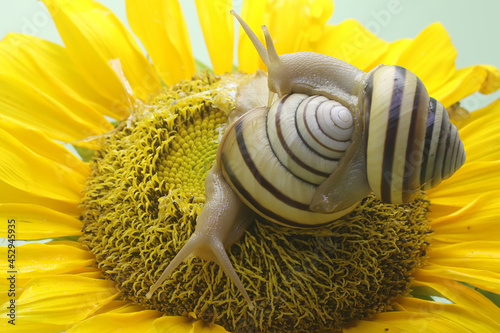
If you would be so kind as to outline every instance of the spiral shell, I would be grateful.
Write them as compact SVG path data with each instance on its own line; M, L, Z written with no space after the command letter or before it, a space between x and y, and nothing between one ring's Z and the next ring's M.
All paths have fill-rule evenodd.
M264 107L255 109L247 113L228 129L219 147L219 156L224 177L245 203L261 215L272 221L286 225L303 227L316 226L328 223L351 211L355 205L341 211L330 214L315 213L310 210L309 205L318 185L336 169L338 162L343 156L348 148L353 130L353 120L350 111L339 103L322 96L308 96L304 94L291 94L283 96L268 109Z
M267 115L267 133L268 139L274 153L285 168L298 178L310 183L318 185L335 170L336 166L349 146L353 128L353 120L350 111L339 103L328 99L322 96L309 96L302 94L292 94L284 97L271 107Z
M438 185L441 181L452 175L465 162L465 152L455 126L450 123L445 108L438 102L429 96L423 84L411 71L399 66L380 66L367 81L363 108L365 115L366 140L367 144L366 153L368 179L371 190L382 200L389 203L405 203L411 200L420 189L429 189Z

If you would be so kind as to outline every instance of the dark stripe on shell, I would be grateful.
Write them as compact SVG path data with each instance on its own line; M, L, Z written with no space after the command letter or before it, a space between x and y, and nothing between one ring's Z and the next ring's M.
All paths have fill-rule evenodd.
M298 126L298 120L299 122L298 116L298 112L296 112L295 115L295 129L300 139L306 147L320 157L327 160L336 162L340 160L340 158L334 158L327 156L324 155L320 153L311 147L307 141L305 141L303 136L302 135ZM306 103L305 108L307 108L308 104L314 99L321 96L315 96L315 97L308 99ZM310 133L309 129L307 127L307 123L305 123L305 117L304 120L304 124L309 133ZM343 152L338 152L341 153Z
M453 149L454 147L455 141L451 141L456 139L456 135L453 139L452 137L453 132L452 129L453 124L449 123L449 127L448 134L446 142L446 149L441 171L441 175L443 180L449 177L451 173L450 170L450 166L453 154L454 153Z
M402 202L408 202L421 185L418 181L418 176L420 172L422 162L421 158L424 144L425 134L424 135L426 121L428 110L427 95L426 90L421 81L416 77L416 85L414 95L414 99L410 125L408 133L405 161L402 195ZM416 157L419 160L415 161Z
M402 100L404 93L404 87L406 70L400 67L396 67L390 107L389 106L387 122L388 122L384 146L382 171L383 173L381 179L381 199L385 202L391 202L391 193L392 171L397 133Z
M437 101L433 98L430 98L429 105L429 112L427 122L427 127L425 139L425 143L423 152L422 169L421 167L420 182L421 184L425 184L428 180L426 178L426 174L430 156L429 157L431 146L432 140L436 140L432 136L436 114L436 105Z
M446 152L446 143L448 140L448 136L450 125L449 119L446 110L442 110L443 114L441 125L441 128L439 136L438 146L436 151L436 155L431 179L432 181L432 187L436 186L441 182L442 178L442 170L444 163L444 156ZM437 104L437 108L441 108L441 106ZM437 183L436 180L440 180Z
M261 215L268 218L279 222L285 225L302 228L316 228L322 226L327 225L334 220L330 221L320 224L303 224L292 221L287 219L264 207L253 197L250 194L239 181L237 177L234 173L228 166L226 154L222 153L221 155L222 165L229 178L232 185L240 195L240 197L243 197L253 209Z
M449 151L451 140L450 133L451 127L451 123L449 124L447 124L448 129L447 134L445 146L446 148L444 152L444 156L442 165L441 166L441 176L444 180L444 177L446 173L446 167L448 163L449 158L447 158L449 155Z
M235 127L237 141L240 152L244 161L256 180L264 189L270 193L279 200L289 206L300 210L309 211L309 205L302 203L296 201L290 198L283 193L267 180L260 172L249 154L245 141L243 134L243 121L238 121ZM236 179L232 179L233 182Z
M365 129L366 133L365 135L366 141L366 145L368 144L370 117L370 113L372 104L373 86L373 76L375 75L371 74L366 83L363 96L363 101L365 117ZM367 157L366 154L366 150L365 152L365 161Z

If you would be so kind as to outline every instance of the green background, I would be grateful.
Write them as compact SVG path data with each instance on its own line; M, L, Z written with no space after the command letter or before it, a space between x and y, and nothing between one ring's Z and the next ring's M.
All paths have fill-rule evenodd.
M473 1L461 0L336 0L333 15L329 22L335 24L351 17L359 21L383 39L390 41L402 38L414 38L424 27L439 20L448 31L458 52L456 64L459 68L481 63L490 64L500 67L500 47L499 43L500 23L500 0L479 0ZM62 44L55 27L43 3L35 0L0 0L0 38L11 32L19 32L33 35ZM194 53L200 61L210 64L197 16L194 0L180 0L187 21ZM463 101L462 105L470 111L486 105L500 97L500 92L487 96L476 94ZM112 10L122 21L126 22L125 0L100 0L104 5ZM234 0L234 6L237 11L241 8L242 0Z

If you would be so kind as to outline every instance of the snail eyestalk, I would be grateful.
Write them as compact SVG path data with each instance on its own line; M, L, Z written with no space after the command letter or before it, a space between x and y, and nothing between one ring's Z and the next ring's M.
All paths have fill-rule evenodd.
M269 60L268 52L264 46L255 34L242 18L233 10L229 12L237 19L241 26L244 30L254 46L260 57L266 66L267 67L269 68L270 61Z
M268 69L274 64L280 63L279 62L281 61L273 43L272 38L269 32L269 31L265 25L261 27L265 37L267 52L269 63L265 65L269 68Z

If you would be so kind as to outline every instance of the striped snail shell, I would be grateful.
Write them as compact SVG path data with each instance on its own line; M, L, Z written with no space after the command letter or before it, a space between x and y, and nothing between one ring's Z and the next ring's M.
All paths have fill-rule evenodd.
M257 108L243 115L228 129L219 146L219 157L224 177L244 202L256 212L268 219L281 224L300 227L316 226L331 222L352 210L355 206L330 214L315 213L310 211L309 206L317 187L334 171L350 144L353 131L353 118L350 111L339 103L318 95L310 96L303 94L289 94L282 97L269 108Z
M429 96L423 84L413 73L402 67L381 65L366 73L353 66L338 59L317 53L303 52L278 55L267 29L263 26L267 50L238 14L231 10L251 40L268 70L268 89L280 98L269 107L262 106L249 110L228 127L219 145L216 163L209 172L205 181L205 204L198 218L194 233L174 258L147 294L148 298L186 257L193 255L216 262L237 287L252 310L252 302L230 261L225 249L238 240L253 219L253 212L279 224L295 227L316 227L330 222L348 213L371 192L384 202L398 204L410 201L418 191L432 188L453 174L465 162L465 153L456 128L450 123L445 108L437 101ZM242 105L253 105L243 100Z
M465 152L456 127L450 123L447 112L441 103L430 97L421 81L407 69L397 66L383 66L374 71L367 81L362 109L365 113L367 173L370 188L378 198L387 203L405 203L411 200L420 189L426 190L436 186L444 179L449 177L465 163Z

